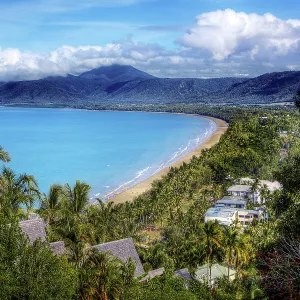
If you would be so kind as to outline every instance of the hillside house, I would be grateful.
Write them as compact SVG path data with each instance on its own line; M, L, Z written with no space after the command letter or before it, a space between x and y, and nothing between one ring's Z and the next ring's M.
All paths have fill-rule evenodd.
M46 242L46 237L45 224L43 220L39 218L35 219L22 221L19 223L21 230L25 236L27 236L28 239L31 244L35 242L39 238L42 242ZM57 241L59 242L55 242L49 243L49 246L52 250L55 255L60 255L64 254L65 250L65 246L63 241Z
M102 252L107 252L114 256L118 258L122 261L125 262L130 258L136 263L136 266L135 277L138 277L145 273L141 262L139 256L137 252L134 244L132 238L127 238L125 239L119 240L105 243L93 246L92 248L94 248Z

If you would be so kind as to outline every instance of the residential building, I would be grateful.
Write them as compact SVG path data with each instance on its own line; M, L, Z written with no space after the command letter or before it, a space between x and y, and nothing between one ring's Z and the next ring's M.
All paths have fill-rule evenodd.
M211 267L211 284L213 285L215 284L217 279L222 277L224 276L228 277L228 268L218 264L213 264ZM208 282L209 280L208 265L206 264L196 269L194 277L195 279L201 282L205 282L204 281ZM236 272L235 270L230 268L229 271L229 279L232 280L235 278Z
M40 218L34 218L36 219L22 221L19 223L23 234L27 236L30 243L34 243L39 238L42 242L46 242L46 236L45 225L44 221ZM55 242L49 243L49 247L50 247L55 255L60 255L64 254L65 250L65 246L63 241L57 241L59 242Z
M141 262L139 256L137 252L134 244L132 238L128 238L120 240L105 243L97 245L92 247L102 252L107 252L114 256L118 258L122 261L125 262L130 258L136 263L136 266L135 277L138 277L145 273Z
M255 192L254 195L253 195L252 191L252 187L249 185L234 185L230 187L229 187L227 191L231 196L236 196L244 198L242 199L250 198L248 199L253 199L253 196L256 201L258 194L257 196Z
M237 219L237 210L234 208L227 208L223 206L219 207L215 207L209 208L205 214L204 220L205 222L214 221L218 221L221 225L225 225L229 226L234 223Z
M224 207L235 208L246 208L246 206L247 202L242 198L244 197L236 196L224 196L222 199L217 201L215 206L224 205Z

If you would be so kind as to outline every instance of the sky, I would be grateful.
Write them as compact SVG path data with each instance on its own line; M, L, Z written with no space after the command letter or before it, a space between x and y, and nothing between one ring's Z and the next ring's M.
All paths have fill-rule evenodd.
M0 0L0 81L38 79L48 76L64 76L69 73L76 74L105 65L118 64L130 65L159 77L195 77L200 78L237 76L242 77L252 77L269 72L300 69L300 6L297 0L142 0Z

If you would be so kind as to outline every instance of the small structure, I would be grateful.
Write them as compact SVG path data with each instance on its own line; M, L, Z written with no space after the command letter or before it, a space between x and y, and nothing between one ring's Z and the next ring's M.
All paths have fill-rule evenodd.
M50 247L55 255L61 255L65 254L65 245L63 241L59 241L57 242L53 242L49 244Z
M250 224L254 220L261 221L265 220L265 218L264 211L259 209L257 210L249 210L243 209L245 210L238 210L238 221L244 226L246 226Z
M220 265L218 264L213 264L211 267L211 284L214 285L217 279L222 277L224 276L228 277L228 268ZM209 281L208 265L206 264L196 269L194 278L200 282ZM235 270L231 269L229 269L229 279L232 280L235 278L236 272Z
M134 262L135 260L136 266L135 276L138 277L145 273L141 262L139 256L137 252L134 244L132 238L127 238L125 239L119 240L93 246L92 248L94 248L102 252L107 252L125 262L130 258L132 258Z
M39 218L37 219L22 221L19 223L22 231L24 235L26 235L28 238L30 243L34 243L39 237L43 243L46 239L45 223L44 222L42 219Z
M28 237L30 243L33 244L36 240L40 238L42 242L46 242L46 236L45 225L44 221L40 218L36 218L34 219L22 221L19 223L22 231L24 235ZM57 241L59 242L54 242L49 244L50 247L55 255L60 255L64 254L65 250L65 246L63 241Z
M139 281L141 283L145 283L149 281L150 279L154 279L153 278L162 276L165 270L165 268L163 267L161 268L149 271L148 274Z
M190 273L189 272L188 268L183 268L185 269L178 270L174 272L174 275L182 278L186 281L192 280L192 277Z
M250 198L252 198L253 194L252 195L252 190L250 185L234 185L230 187L229 187L227 191L230 195L235 196L242 197L244 200L247 195Z
M242 197L236 196L224 196L220 201L219 199L216 203L216 206L223 205L226 207L235 208L246 208L246 202Z
M206 223L210 221L218 221L221 225L225 225L229 226L234 223L237 219L237 210L233 208L225 208L224 206L222 207L215 207L209 208L205 214L204 220L205 222Z

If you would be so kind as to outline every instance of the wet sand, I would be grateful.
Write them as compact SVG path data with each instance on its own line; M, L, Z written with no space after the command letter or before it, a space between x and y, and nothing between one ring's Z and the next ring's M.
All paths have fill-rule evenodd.
M135 185L127 190L124 191L119 194L115 195L114 199L107 200L110 202L114 202L115 204L122 203L127 201L131 201L138 196L149 190L152 186L152 181L160 179L164 175L168 173L170 167L180 167L183 162L189 162L193 156L197 156L201 155L202 150L211 148L214 145L218 143L223 133L227 130L228 126L227 122L223 121L223 120L211 117L205 117L215 122L218 126L215 132L211 135L209 139L207 140L197 148L175 162L170 166L166 168L154 175Z

